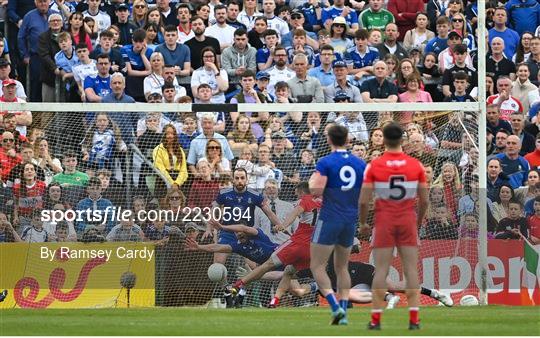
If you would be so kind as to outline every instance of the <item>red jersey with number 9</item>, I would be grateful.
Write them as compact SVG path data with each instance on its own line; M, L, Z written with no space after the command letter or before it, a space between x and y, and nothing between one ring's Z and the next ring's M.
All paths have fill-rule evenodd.
M426 183L426 178L424 168L418 160L407 155L402 152L386 152L381 156L371 161L366 169L364 179L364 183L372 183L374 187L374 191L376 196L375 209L375 214L391 214L394 218L401 214L415 213L415 208L418 186L419 183Z

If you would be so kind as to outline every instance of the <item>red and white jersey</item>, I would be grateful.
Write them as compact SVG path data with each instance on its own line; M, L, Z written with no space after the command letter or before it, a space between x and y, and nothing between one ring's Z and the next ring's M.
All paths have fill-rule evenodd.
M298 204L304 210L299 216L299 224L297 230L292 234L291 240L295 240L308 238L310 241L314 228L315 224L317 220L322 203L322 199L313 197L312 195L304 195L300 200Z
M501 105L499 110L500 112L500 119L507 121L511 120L510 119L510 115L515 112L519 112L523 113L523 106L521 102L514 96L510 96L509 99L504 101ZM499 94L495 94L497 95L492 95L488 97L486 101L488 105L491 104L499 104Z
M388 213L395 215L397 214L414 212L418 188L419 183L426 183L425 172L421 162L409 156L402 152L386 152L380 157L373 160L367 167L364 176L364 183L373 183L376 198L375 209L377 213L381 212Z

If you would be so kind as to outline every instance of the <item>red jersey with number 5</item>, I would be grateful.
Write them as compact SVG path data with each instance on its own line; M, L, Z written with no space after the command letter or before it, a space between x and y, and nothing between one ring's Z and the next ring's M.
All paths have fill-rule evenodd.
M418 184L426 182L425 172L421 162L401 152L386 152L381 156L371 161L366 169L364 179L364 183L372 183L376 197L375 208L375 213L386 213L394 215L415 212L415 206L418 188Z

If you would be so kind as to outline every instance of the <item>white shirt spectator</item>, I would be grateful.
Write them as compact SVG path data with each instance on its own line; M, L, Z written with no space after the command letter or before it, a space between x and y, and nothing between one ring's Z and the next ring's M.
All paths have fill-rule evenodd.
M17 80L13 80L16 82L16 97L26 100L27 98L24 88L21 82ZM0 86L0 96L3 96L3 86Z
M82 13L85 18L89 16L93 18L97 25L98 29L98 34L109 28L111 25L111 19L109 15L105 12L100 10L96 15L91 15L87 10Z
M22 232L21 238L24 242L33 243L38 243L49 242L50 240L50 234L43 228L39 229L39 230L32 226L27 228Z
M205 29L204 35L216 38L220 43L221 44L225 44L232 45L234 41L234 33L236 29L230 25L226 25L224 28L220 27L216 24L215 24Z
M178 37L177 42L180 43L184 44L185 42L189 40L195 36L193 30L189 30L191 31L187 34L183 31L181 31L178 29L177 28L178 33Z
M273 227L270 221L264 212L260 208L256 208L254 215L254 227L262 229L264 233L268 236L271 241L277 244L281 244L288 240L291 237L284 231L276 233L273 233L272 228ZM294 208L293 204L289 202L283 201L279 199L272 200L275 204L276 215L281 222L285 221L286 216L292 212ZM298 226L298 219L296 219L289 229L287 229L289 233L293 234ZM272 201L268 198L269 205L271 206Z
M287 22L276 16L275 16L271 19L267 19L268 29L272 29L278 32L281 41L281 37L289 33L289 27Z
M335 123L339 125L344 126L348 129L349 133L357 140L360 140L366 142L369 140L369 135L366 123L363 117L362 113L358 112L359 113L351 113L355 115L348 117L343 115L336 118Z
M194 71L191 78L191 86L198 86L203 83L208 84L211 88L213 92L218 89L218 85L214 71L205 69L204 66ZM225 103L225 96L223 92L219 92L219 93L212 96L210 100L212 103L217 104ZM220 69L220 76L223 76L224 80L228 83L228 77L227 73L224 69ZM200 100L196 98L194 102L199 104Z
M441 52L438 57L439 68L440 68L441 73L442 73L447 69L453 66L454 64L454 58L450 52L449 48L447 48ZM465 61L466 65L472 69L474 69L472 58L468 54Z
M98 71L96 65L96 60L90 60L92 61L88 64L80 64L76 66L73 67L73 70L74 80L81 83L84 82L85 78L89 76L94 77L98 76Z
M238 21L246 26L248 32L253 29L255 21L256 18L262 16L262 13L258 12L255 12L252 17L249 17L243 9L238 15L237 18Z
M151 93L157 93L162 94L162 87L164 84L164 78L160 75L158 75L153 73L144 78L143 87L144 95L146 96ZM187 95L186 89L179 85L177 78L175 76L173 83L175 87L176 91L175 100L183 96Z
M267 72L270 76L270 78L268 86L268 90L269 94L274 95L275 95L275 91L274 87L276 83L282 81L286 82L295 77L295 72L290 69L287 67L283 68L285 69L280 70L274 66L267 70Z
M264 188L266 180L270 178L275 179L275 174L272 168L268 165L263 165L255 164L250 161L244 160L238 160L235 168L243 168L247 171L248 175L248 188L257 190L261 192Z

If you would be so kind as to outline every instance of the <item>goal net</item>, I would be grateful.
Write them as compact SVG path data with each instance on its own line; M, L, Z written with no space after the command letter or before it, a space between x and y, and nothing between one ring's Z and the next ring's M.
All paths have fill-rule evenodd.
M422 285L448 293L457 301L465 294L478 294L480 273L478 258L479 231L478 113L472 103L468 109L448 110L449 106L407 104L372 106L378 111L370 111L363 105L339 104L303 104L301 108L293 105L234 105L238 113L205 113L200 110L218 110L188 104L171 107L162 104L152 105L97 105L95 111L73 111L60 105L46 111L32 111L33 123L28 127L5 123L2 138L2 168L4 229L13 228L16 234L8 235L12 241L22 240L31 243L3 249L2 271L14 271L9 277L1 276L3 288L14 288L17 281L27 277L44 280L40 290L36 283L18 284L20 298L36 292L32 303L8 302L9 306L32 307L47 295L47 283L61 289L83 288L79 282L83 269L93 289L114 290L95 306L118 306L126 303L126 271L138 276L132 295L152 301L131 301L131 306L223 306L224 283L209 281L208 268L214 261L213 249L218 248L217 238L205 233L207 216L212 216L212 204L220 193L233 186L231 171L241 166L248 174L247 187L266 198L281 221L297 204L296 183L309 180L318 159L330 152L324 132L332 123L346 126L349 131L348 147L352 154L368 162L382 154L382 125L393 120L401 123L406 132L403 150L423 163L430 185L430 204L427 218L418 230L421 241L419 267ZM73 272L56 273L66 262L35 257L42 242L57 242L46 245L54 250L64 246L99 250L104 245L115 252L118 247L153 250L154 257L123 257L117 265L97 264L92 272L79 261ZM275 233L268 218L258 207L251 216L232 210L228 216L260 230L276 244L284 243L296 229L297 221L284 232ZM267 306L276 288L279 280L265 279L248 285L244 306ZM236 281L240 270L245 269L247 260L234 252L226 259L227 283ZM281 303L290 306L310 306L319 303L317 295L312 293L302 298L288 295ZM351 261L372 262L368 236L360 237L359 251L351 256ZM397 257L390 272L393 281L404 281ZM128 209L136 218L128 222L116 217ZM11 251L29 258L23 261L6 259ZM43 210L65 220L43 220ZM18 114L16 110L4 113L4 121ZM196 251L186 238L194 239L201 246ZM432 299L422 297L423 304L436 304ZM249 237L247 242L237 239L239 245L249 245ZM112 273L97 273L106 267Z

